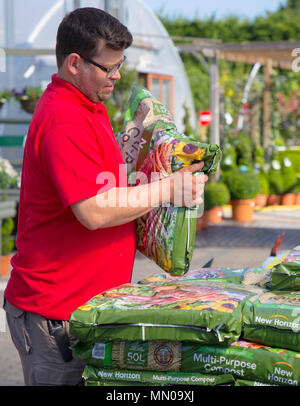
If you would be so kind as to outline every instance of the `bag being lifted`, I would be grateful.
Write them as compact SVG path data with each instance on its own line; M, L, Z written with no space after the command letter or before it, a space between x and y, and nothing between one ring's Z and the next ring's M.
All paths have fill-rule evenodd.
M221 150L216 144L206 144L199 142L192 137L179 133L176 128L173 118L169 111L144 88L140 87L133 87L128 107L125 113L124 132L117 136L124 162L127 166L127 173L130 185L135 185L141 183L148 183L168 176L182 168L203 160L205 164L202 170L206 175L215 173L221 157ZM156 262L158 266L172 275L182 275L188 271L192 257L196 232L196 225L198 212L196 206L187 208L172 205L158 207L136 220L137 232L137 247L140 252Z

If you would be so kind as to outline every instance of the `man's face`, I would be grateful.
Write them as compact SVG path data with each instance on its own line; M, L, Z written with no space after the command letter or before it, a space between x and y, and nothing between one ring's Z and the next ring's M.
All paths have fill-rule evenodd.
M117 69L113 75L109 75L98 67L81 59L81 63L77 78L76 79L76 85L83 94L95 103L103 102L109 99L114 89L114 83L122 77ZM107 68L110 68L120 63L124 57L123 50L114 50L99 44L98 51L94 57L90 58L93 61Z

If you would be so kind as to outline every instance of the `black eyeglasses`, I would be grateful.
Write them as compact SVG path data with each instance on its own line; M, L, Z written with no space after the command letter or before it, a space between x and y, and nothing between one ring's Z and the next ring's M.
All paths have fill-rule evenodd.
M116 71L120 70L126 60L126 56L124 56L123 60L118 64L113 66L110 68L105 67L97 63L90 59L80 55L81 54L78 54L82 59L91 64L99 68L103 71L107 73L107 77L109 78L113 76L116 72Z

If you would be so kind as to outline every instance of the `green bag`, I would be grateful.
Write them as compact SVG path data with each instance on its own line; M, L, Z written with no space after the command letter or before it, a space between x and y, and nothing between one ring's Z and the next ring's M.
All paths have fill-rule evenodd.
M191 385L212 386L228 384L234 382L233 376L229 374L217 376L211 375L206 375L195 373L177 373L167 372L145 371L123 370L119 370L104 368L96 368L87 364L82 376L90 381L105 380L121 382L122 381L136 383L145 383L169 385Z
M135 185L138 179L141 183L146 183L163 178L182 168L203 160L205 164L202 170L205 174L209 175L216 172L221 156L221 149L216 144L205 144L178 132L171 114L148 90L142 87L133 87L128 107L125 113L124 132L116 135L127 171L130 185ZM136 220L137 234L137 247L139 251L152 260L165 271L173 275L182 275L188 271L193 253L198 212L196 206L187 208L171 205L158 207Z
M234 386L277 386L279 385L265 383L258 381L254 381L241 379L237 379L235 382Z
M284 349L274 348L241 340L234 342L228 347L201 345L192 342L162 341L158 340L148 341L136 341L116 340L111 342L94 343L90 344L79 342L73 347L75 354L89 365L100 368L143 370L173 372L188 372L217 375L230 374L235 378L245 379L264 382L272 385L295 386L300 386L300 353Z
M279 264L275 265L272 269L268 286L270 290L283 290L300 291L300 246L297 246L290 251L282 260Z
M300 352L300 292L280 291L273 291L271 292L265 292L255 298L253 297L246 300L243 312L243 330L242 337L247 340L262 344L279 348L289 349Z
M167 282L183 282L196 280L199 281L209 281L211 282L216 281L226 283L224 282L247 285L256 285L264 287L269 275L269 270L265 270L264 268L237 268L222 267L218 268L202 268L190 270L183 276L172 276L167 273L157 273L138 282L140 284L151 284Z
M222 345L227 345L238 339L241 333L242 309L245 299L261 292L261 288L245 287L238 285L197 281L191 281L187 283L167 283L151 285L131 284L126 284L98 295L70 314L70 331L72 335L82 341L91 342L108 341L116 339L141 340L167 340L192 341Z

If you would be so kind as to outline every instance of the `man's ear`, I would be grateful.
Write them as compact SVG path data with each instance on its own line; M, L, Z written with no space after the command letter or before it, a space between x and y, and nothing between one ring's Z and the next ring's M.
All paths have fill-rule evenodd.
M71 75L76 75L82 62L81 57L76 53L72 53L68 55L65 62L66 62L66 65L67 69Z

